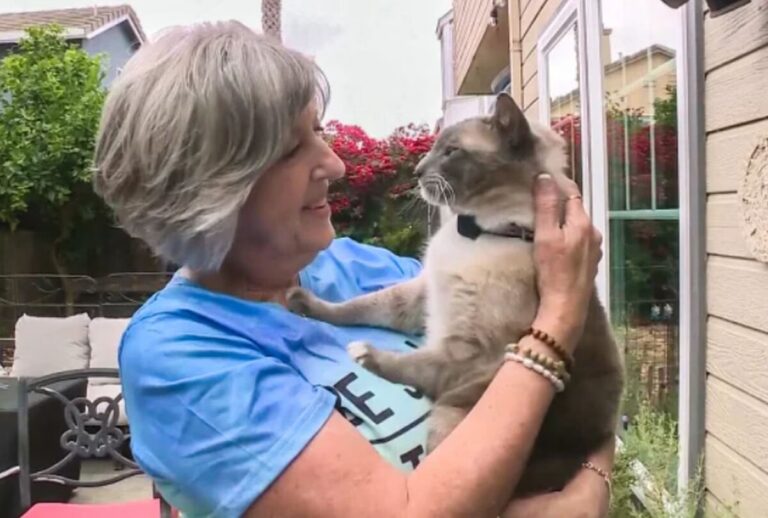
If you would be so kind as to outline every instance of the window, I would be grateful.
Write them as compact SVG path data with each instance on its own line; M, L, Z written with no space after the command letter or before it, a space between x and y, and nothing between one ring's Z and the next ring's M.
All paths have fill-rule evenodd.
M604 145L607 157L607 171L610 262L609 279L611 320L624 348L630 377L638 380L642 388L638 395L651 401L657 408L673 415L677 415L677 390L679 366L679 231L677 121L677 58L681 27L679 18L672 9L655 0L614 0L600 2L602 25L603 114L605 119Z
M551 25L552 29L544 34L540 40L539 68L541 93L539 98L543 100L542 119L552 126L566 140L569 159L569 172L572 178L585 190L583 174L583 150L581 144L581 132L582 110L580 94L580 71L578 38L580 33L575 2L566 2L563 8Z
M606 237L605 258L598 276L598 292L606 303L618 341L626 353L629 384L637 397L649 400L656 409L686 420L680 423L682 474L686 478L697 458L701 440L695 437L700 412L691 410L691 405L703 406L701 388L694 385L702 374L691 373L692 368L702 369L694 352L695 304L690 303L693 277L685 270L696 267L695 237L688 229L693 218L691 196L681 196L681 184L688 194L692 184L690 170L697 163L688 143L697 133L691 124L700 124L700 117L678 119L678 100L684 110L694 110L687 78L696 71L692 36L698 7L691 5L677 12L657 0L565 0L537 41L539 93L541 121L552 125L567 140L572 174L580 183L590 215ZM687 401L679 401L681 361L684 367ZM625 408L630 415L635 410L630 397ZM684 83L678 92L678 79L682 77ZM688 327L681 330L681 320Z

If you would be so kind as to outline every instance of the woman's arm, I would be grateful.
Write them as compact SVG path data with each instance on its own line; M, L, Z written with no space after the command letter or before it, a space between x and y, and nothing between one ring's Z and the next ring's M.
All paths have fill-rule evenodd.
M412 474L406 476L382 460L366 440L340 415L334 414L302 452L246 513L247 517L277 516L284 517L342 517L346 516L395 517L465 516L469 517L498 516L510 498L522 472L541 424L554 394L553 388L546 379L514 362L510 362L501 368L483 396L469 414L439 447L426 458ZM542 303L535 325L547 330L569 348L574 346L583 323L599 256L599 240L579 202L566 202L566 223L561 229L559 193L550 177L537 182L536 203L537 212L535 253ZM544 351L543 346L529 337L524 346ZM574 185L569 185L570 195L579 193Z
M363 437L340 415L334 414L301 454L251 508L246 516L315 517L365 516L369 517L496 516L508 501L552 396L553 391L548 381L516 364L510 363L502 368L483 397L469 415L449 436L409 477L384 461Z
M567 516L571 518L605 518L609 512L610 495L609 488L602 476L592 470L582 469L569 483L562 491L534 496L513 501L503 514L502 518L547 518L555 516ZM601 448L590 456L589 460L596 466L601 468L610 476L612 470L616 441L612 438Z

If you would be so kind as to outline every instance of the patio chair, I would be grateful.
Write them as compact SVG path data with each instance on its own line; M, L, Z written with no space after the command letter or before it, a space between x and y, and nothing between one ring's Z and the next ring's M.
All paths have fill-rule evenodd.
M37 503L32 506L31 487L33 482L42 481L53 482L72 487L95 488L109 485L143 473L137 464L120 453L130 436L128 430L118 426L122 393L115 397L101 396L91 399L87 396L70 399L54 388L54 384L71 380L84 380L94 378L119 378L118 369L101 368L68 370L35 378L20 378L18 392L18 449L19 465L0 473L0 479L18 474L22 514L23 518L83 518L108 516L112 518L170 518L176 514L153 487L152 498L136 502L102 505L84 505L65 503ZM59 442L64 454L60 460L50 467L32 473L30 462L29 431L29 396L34 393L54 398L62 404L65 421L69 428L61 435ZM75 480L59 474L61 469L77 459L110 459L122 467L118 474L102 480L93 481Z

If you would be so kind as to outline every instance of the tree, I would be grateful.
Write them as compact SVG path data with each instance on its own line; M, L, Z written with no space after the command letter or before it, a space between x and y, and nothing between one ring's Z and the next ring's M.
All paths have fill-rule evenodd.
M26 228L40 233L52 242L52 261L58 273L63 274L84 253L81 233L90 233L84 226L92 223L108 227L112 219L91 188L91 169L95 138L105 94L102 84L103 75L100 57L94 57L63 39L63 28L57 26L31 27L16 50L0 61L0 222L11 229Z

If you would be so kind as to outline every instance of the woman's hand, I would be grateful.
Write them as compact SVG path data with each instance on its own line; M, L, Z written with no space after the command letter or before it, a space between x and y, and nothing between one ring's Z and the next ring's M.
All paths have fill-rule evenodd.
M565 348L572 349L580 336L593 290L597 267L602 255L601 248L602 236L592 224L582 205L580 194L577 185L568 179L558 186L550 175L542 174L536 179L534 192L535 208L535 229L534 256L540 300L540 304L534 326L556 337Z
M608 514L610 497L607 485L602 477L592 470L582 468L562 491L528 497L512 501L502 515L502 518L605 518ZM598 451L588 458L593 464L600 467L610 474L612 468L615 446L615 442L612 438Z

